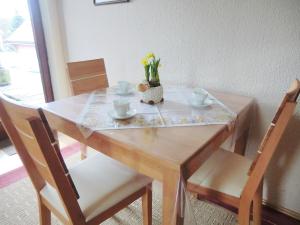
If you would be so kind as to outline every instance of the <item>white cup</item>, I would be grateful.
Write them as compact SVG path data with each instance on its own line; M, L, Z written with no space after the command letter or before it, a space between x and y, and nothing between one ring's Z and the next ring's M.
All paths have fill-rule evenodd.
M126 81L118 81L118 88L121 93L128 93L128 92L130 88L130 83Z
M128 111L129 111L130 107L130 104L128 100L124 99L118 99L113 101L114 110L115 110L118 116L126 116Z
M195 89L193 93L192 99L193 97L193 102L198 105L203 105L208 96L208 94L204 92L200 89Z

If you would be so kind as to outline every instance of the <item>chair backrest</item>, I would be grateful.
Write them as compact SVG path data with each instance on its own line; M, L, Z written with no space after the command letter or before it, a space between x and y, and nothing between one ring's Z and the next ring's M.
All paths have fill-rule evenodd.
M263 178L264 174L271 159L273 154L275 151L282 136L289 121L293 117L294 110L297 104L297 99L299 95L300 91L300 82L296 79L291 86L285 95L265 135L257 151L257 155L250 168L248 173L249 179L243 191L242 196L253 197Z
M66 211L70 218L78 218L78 215L82 215L77 199L79 197L77 191L69 174L66 166L62 157L57 143L41 110L25 106L17 103L1 94L0 95L0 115L2 122L22 161L28 173L35 188L38 193L46 184L51 186L56 189L62 201Z
M103 88L107 88L108 86L108 80L107 78L105 66L104 59L99 59L85 61L73 62L67 63L68 70L70 83L73 94L74 95L78 95L84 93L93 91L97 89Z

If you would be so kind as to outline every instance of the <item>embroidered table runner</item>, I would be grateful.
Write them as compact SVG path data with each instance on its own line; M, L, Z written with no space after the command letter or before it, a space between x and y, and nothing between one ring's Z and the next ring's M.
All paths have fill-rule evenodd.
M140 102L141 97L139 92L134 92L127 96L120 96L116 94L114 88L108 88L104 90L95 91L91 93L86 104L79 117L78 121L78 125L85 136L88 137L92 132L97 130L120 129L142 128L151 127L163 127L186 126L221 124L230 124L236 120L236 114L208 92L202 89L202 91L208 94L209 105L205 107L193 107L190 102L193 94L193 89L178 87L171 87L164 90L164 102L154 105L150 105ZM119 120L113 119L111 115L113 111L113 100L120 98L126 98L130 103L130 108L136 110L137 114L131 118L123 120Z

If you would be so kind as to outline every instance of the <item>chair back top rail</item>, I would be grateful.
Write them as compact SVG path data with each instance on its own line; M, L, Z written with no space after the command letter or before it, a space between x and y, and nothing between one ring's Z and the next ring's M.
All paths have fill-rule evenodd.
M73 94L74 95L78 95L83 93L90 92L97 89L104 88L108 87L108 81L105 66L104 60L102 57L101 59L89 60L86 61L72 62L67 63L68 70L70 83Z
M242 199L243 197L251 199L254 195L261 182L268 165L276 149L288 123L291 118L292 118L297 101L300 91L300 82L296 79L291 86L285 95L271 123L258 149L256 157L253 162L248 172L249 179L246 185L242 194Z
M0 94L0 116L5 128L19 155L30 177L35 188L38 193L47 183L57 190L62 201L66 211L70 218L77 219L83 219L83 216L77 201L78 193L61 155L58 145L52 133L48 124L43 121L44 116L41 110L34 108L25 106L17 103Z

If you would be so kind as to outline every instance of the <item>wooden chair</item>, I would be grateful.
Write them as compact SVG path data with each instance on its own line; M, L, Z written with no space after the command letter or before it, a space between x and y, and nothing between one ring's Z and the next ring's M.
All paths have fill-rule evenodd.
M73 62L67 63L69 78L71 88L73 95L77 95L93 91L101 88L105 88L109 87L106 72L104 60L102 57L101 59L89 60L85 61ZM80 145L81 153L81 159L85 159L87 156L87 147L84 143Z
M240 155L220 149L215 152L188 180L187 185L188 190L208 199L219 201L231 206L238 208L238 219L239 225L249 225L251 204L253 203L253 220L255 225L261 225L261 219L262 197L263 181L263 177L272 156L289 121L293 114L296 105L300 90L300 82L295 80L283 100L258 150L256 159L252 161Z
M74 224L78 225L89 224L98 224L109 218L132 202L142 196L143 208L143 217L144 225L149 225L152 221L151 209L152 205L151 201L151 181L149 178L139 174L117 162L99 153L93 157L87 159L68 169L65 164L54 138L41 110L20 105L0 95L0 115L5 128L10 138L14 144L37 192L40 218L40 224L47 225L51 224L50 212L54 213L64 224Z
M108 81L105 67L104 60L102 57L101 59L89 60L85 61L73 62L67 63L68 70L70 83L73 94L73 95L77 95L93 91L97 89L104 88L108 87Z

